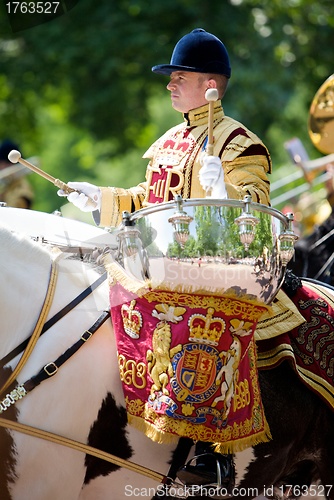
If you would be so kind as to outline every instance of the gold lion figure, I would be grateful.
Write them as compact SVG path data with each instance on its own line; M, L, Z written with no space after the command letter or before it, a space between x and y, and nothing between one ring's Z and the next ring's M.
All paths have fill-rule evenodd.
M169 324L164 321L160 321L157 325L153 333L152 346L152 350L147 350L146 357L148 364L148 371L154 383L153 383L149 394L153 395L157 391L161 391L168 396L170 391L166 388L169 378L173 376L173 370L171 360L175 354L182 349L182 344L179 344L171 349L170 350L171 338L171 329Z

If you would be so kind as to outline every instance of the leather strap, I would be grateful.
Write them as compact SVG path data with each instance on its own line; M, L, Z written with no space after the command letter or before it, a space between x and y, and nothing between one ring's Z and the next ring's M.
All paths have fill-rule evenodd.
M173 483L176 478L177 473L180 468L186 463L189 453L191 449L194 444L194 440L184 437L180 437L176 448L174 451L172 460L167 476L163 481L163 484L169 485Z
M46 322L42 329L40 336L44 333L50 328L59 320L74 308L99 286L107 277L107 273L103 273L94 283L90 285L80 294L67 305ZM28 338L4 357L0 362L0 369L2 368L25 349L29 342L30 338Z
M98 329L110 316L110 311L104 311L90 329L85 331L81 336L79 340L69 348L53 362L46 364L39 372L39 373L28 380L23 384L22 384L27 393L31 391L36 387L43 381L51 377L56 374L59 368L87 342Z
M18 400L23 398L43 381L51 377L57 373L59 368L73 355L87 342L98 329L110 316L110 311L104 311L92 326L81 335L80 339L53 362L48 363L34 376L22 384L16 387L8 393L6 395L0 402L0 414L7 410L10 406L15 404Z
M0 426L26 434L31 436L36 437L80 451L87 454L114 464L120 467L122 467L143 475L154 480L161 482L165 480L165 476L157 472L135 463L118 457L90 446L68 438L24 424L8 420L0 416Z
M40 336L52 303L55 291L57 278L58 274L57 271L56 261L52 261L51 268L49 283L45 299L38 319L33 332L30 338L29 338L23 354L15 368L8 379L3 385L0 390L0 395L4 393L7 389L15 380L25 364L34 348Z

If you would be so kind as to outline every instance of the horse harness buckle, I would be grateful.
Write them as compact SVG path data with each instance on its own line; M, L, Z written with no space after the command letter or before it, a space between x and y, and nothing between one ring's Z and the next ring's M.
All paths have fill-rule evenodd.
M93 333L88 330L86 330L81 336L81 340L85 342L89 340L92 337Z
M57 365L53 362L51 362L46 365L45 364L44 368L43 368L47 375L50 377L56 374L58 370L58 369Z

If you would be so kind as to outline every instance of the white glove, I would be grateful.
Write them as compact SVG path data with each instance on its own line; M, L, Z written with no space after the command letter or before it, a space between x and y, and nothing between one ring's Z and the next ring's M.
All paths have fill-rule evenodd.
M224 172L220 158L215 156L211 156L204 154L200 160L202 167L199 172L199 180L202 187L208 194L211 190L210 197L213 198L227 198L227 194L226 189L224 178Z
M67 195L62 189L57 191L58 196L67 196L68 201L84 212L91 212L96 210L100 210L101 206L101 193L100 189L96 186L92 184L85 182L68 182L67 185L71 188L76 190Z

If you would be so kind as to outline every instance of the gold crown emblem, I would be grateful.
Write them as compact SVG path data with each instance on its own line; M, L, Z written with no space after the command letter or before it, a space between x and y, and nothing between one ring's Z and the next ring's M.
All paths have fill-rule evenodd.
M191 141L187 138L181 138L176 139L172 138L168 138L164 143L163 148L159 151L157 160L159 164L173 166L178 165L186 154L188 150L191 145Z
M200 342L212 345L218 345L221 336L225 330L226 326L225 321L221 318L213 316L214 310L211 306L207 311L207 315L205 316L201 314L194 314L189 318L188 323L190 335L188 340Z
M125 331L130 337L135 339L139 338L140 330L142 326L142 316L140 312L134 309L136 302L135 300L132 300L129 305L126 304L122 305L121 312L123 322L123 326Z

